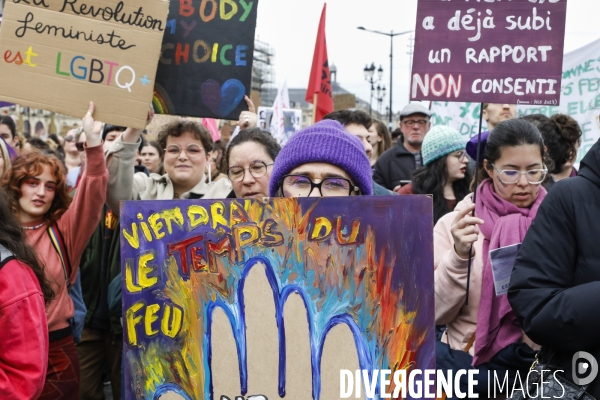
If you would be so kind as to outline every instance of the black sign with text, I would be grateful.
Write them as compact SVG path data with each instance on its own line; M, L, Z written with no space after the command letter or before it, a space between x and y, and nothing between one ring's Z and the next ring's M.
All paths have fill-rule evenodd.
M247 109L243 96L250 93L255 30L257 15L258 0L172 0L162 46L155 86L153 101L154 108L157 113L175 115L237 120L240 112Z

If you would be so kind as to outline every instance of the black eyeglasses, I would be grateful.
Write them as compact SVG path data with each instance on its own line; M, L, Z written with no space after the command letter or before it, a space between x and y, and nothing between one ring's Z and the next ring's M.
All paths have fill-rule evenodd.
M325 178L320 183L314 183L311 179L306 176L300 175L285 175L279 184L284 197L308 197L316 187L319 191L321 197L334 197L349 196L354 193L359 195L360 189L354 185L347 179L338 177Z
M419 120L409 120L403 121L401 122L410 127L411 127L415 124L417 124L420 126L424 126L430 121L423 119Z
M76 142L75 145L76 147L79 152L83 152L84 150L84 148L85 142Z
M245 171L248 170L251 175L255 178L259 178L265 176L267 172L269 166L273 165L273 163L267 164L261 161L256 160L252 162L248 168L244 168L240 166L234 166L229 168L227 172L229 179L233 182L238 182L243 180L245 175Z

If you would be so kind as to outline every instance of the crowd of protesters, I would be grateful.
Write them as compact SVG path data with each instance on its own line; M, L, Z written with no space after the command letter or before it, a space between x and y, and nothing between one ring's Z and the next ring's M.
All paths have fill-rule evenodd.
M12 117L0 118L0 399L104 399L104 381L110 381L114 400L122 394L122 328L120 318L120 300L113 289L120 284L119 203L124 200L214 199L231 198L430 195L433 199L435 323L440 327L436 349L437 368L445 370L476 369L484 379L491 370L513 377L519 372L526 374L541 348L569 373L571 356L585 350L600 358L594 297L600 296L600 274L593 265L600 260L600 247L593 244L600 230L593 221L600 213L600 149L597 143L582 160L580 172L574 168L582 133L578 123L567 115L531 115L518 119L514 104L484 104L482 113L489 129L479 137L467 138L448 126L431 126L431 111L419 103L408 104L400 113L400 126L391 133L386 124L359 110L339 110L293 135L282 148L269 132L258 128L252 103L246 98L250 109L241 113L235 134L215 142L206 127L193 121L175 119L161 130L156 141L146 141L143 130L107 125L94 120L93 102L79 127L44 140L20 137ZM495 291L491 252L518 244L522 247L515 261L509 291L499 296ZM591 384L584 389L598 399L600 385ZM476 388L482 398L487 395L487 380Z

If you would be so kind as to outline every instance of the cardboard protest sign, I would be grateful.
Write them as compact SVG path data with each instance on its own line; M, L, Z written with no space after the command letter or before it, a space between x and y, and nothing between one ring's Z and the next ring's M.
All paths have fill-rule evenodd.
M334 101L334 105L335 111L345 110L352 108L356 108L356 96L353 94L346 93L348 94L338 94L333 96Z
M567 0L514 0L510 1L488 0L481 2L434 0L419 0L418 5L414 56L410 96L412 100L422 100L468 102L487 102L538 105L558 105L560 100L561 72Z
M0 52L3 57L0 61L0 99L31 107L49 110L81 118L88 109L90 100L96 103L95 119L108 123L144 129L152 94L153 82L168 10L168 0L105 0L101 1L79 0L37 0L31 1L14 0L6 2L0 35Z
M405 370L435 368L434 325L432 207L430 198L423 196L363 197L327 199L303 198L248 200L146 201L123 202L121 212L121 242L124 343L125 399L272 399L331 399L340 397L340 370L375 369ZM379 381L375 393L382 394ZM391 394L393 385L385 390Z
M245 94L250 94L254 45L254 37L257 15L258 0L182 0L171 1L167 29L164 36L158 69L153 102L156 113L223 119L237 120L241 111L246 110L247 106L243 100Z
M588 151L600 137L600 61L597 57L600 53L600 39L581 48L564 55L560 106L543 105L535 106L518 105L517 110L517 117L532 114L542 114L549 117L558 113L570 115L578 122L582 130L582 142L579 148L576 167ZM479 120L479 103L432 102L432 124L450 126L456 129L467 138L477 135Z

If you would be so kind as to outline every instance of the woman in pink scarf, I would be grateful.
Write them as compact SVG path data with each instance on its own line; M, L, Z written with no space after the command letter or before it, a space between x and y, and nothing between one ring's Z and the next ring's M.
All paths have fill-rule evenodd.
M488 376L491 397L502 396L498 387L494 393L494 372L501 383L507 375L510 389L517 372L525 379L534 357L536 346L524 335L507 300L506 292L516 251L503 263L497 262L495 250L521 244L547 191L541 185L548 173L544 161L544 144L541 134L534 125L523 120L514 119L499 123L489 135L482 152L483 164L480 174L475 205L470 196L456 206L455 211L441 218L434 228L436 324L448 327L436 347L437 368L442 370L479 369L477 390L482 398L488 398ZM467 271L469 252L472 245L473 249L468 305L466 303ZM493 269L490 253L494 256ZM467 389L465 377L463 390ZM448 398L454 397L448 392ZM471 216L474 209L476 216Z

